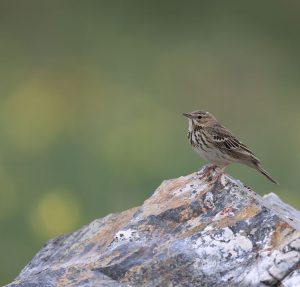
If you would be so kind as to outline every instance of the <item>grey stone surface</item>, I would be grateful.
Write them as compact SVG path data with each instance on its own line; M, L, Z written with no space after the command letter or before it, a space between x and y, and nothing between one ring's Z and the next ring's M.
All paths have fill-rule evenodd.
M141 207L131 209L118 214L112 214L96 220L71 234L52 239L41 249L9 287L64 286L183 286L289 286L300 286L300 230L299 232L300 212L284 203L274 194L261 197L238 181L226 175L218 179L214 175L206 177L203 171L175 179L165 181Z

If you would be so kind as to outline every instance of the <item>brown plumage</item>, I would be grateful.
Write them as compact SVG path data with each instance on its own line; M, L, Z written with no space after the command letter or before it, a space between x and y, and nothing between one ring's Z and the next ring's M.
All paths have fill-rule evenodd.
M262 167L259 160L248 147L238 140L232 133L219 123L213 115L208 112L199 111L195 111L190 113L183 113L183 115L187 117L189 121L188 138L190 143L195 151L203 158L219 168L223 169L229 164L234 162L246 165L256 169L276 185L277 183Z

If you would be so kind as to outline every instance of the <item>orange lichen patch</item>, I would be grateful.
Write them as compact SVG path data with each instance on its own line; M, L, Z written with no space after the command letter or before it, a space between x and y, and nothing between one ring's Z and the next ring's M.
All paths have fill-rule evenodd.
M95 243L95 247L91 249L91 252L94 253L94 248L98 248L96 246L106 246L110 244L113 240L116 233L120 230L129 222L133 215L138 209L139 208L132 208L124 212L117 214L115 214L109 218L108 219L94 236L90 237L84 245Z
M99 252L99 247L101 250L105 250L113 240L116 233L126 225L127 225L131 218L138 208L134 208L118 214L113 214L103 219L103 222L100 223L96 220L90 224L90 229L86 238L82 237L80 241L74 243L66 252L73 252L78 257L80 257L82 262L86 259L93 262L93 257L96 258L100 257L103 252ZM103 263L107 258L109 262L109 260L120 255L118 252L112 252L109 257L105 257L102 261ZM93 229L95 229L95 233L93 233Z
M279 248L282 244L284 242L291 240L296 237L299 236L300 232L297 231L293 228L287 223L283 221L279 220L277 224L271 238L271 246L274 248Z
M170 192L181 187L185 185L192 179L193 179L196 173L194 173L186 176L182 176L176 179L170 180L166 182L166 186L164 188Z
M233 217L237 220L235 221L238 221L245 220L253 217L258 214L261 210L257 205L249 205L244 208Z
M231 209L227 210L225 210L223 216L222 215L218 221L217 219L214 226L215 226L219 228L223 228L227 227L232 226L238 222L241 221L246 220L253 217L259 212L260 212L260 208L259 208L255 205L250 205L240 211L241 212L235 213L233 212L231 216L229 216L229 213L233 211Z
M146 217L150 215L156 215L161 213L168 209L172 209L187 204L189 200L186 196L186 198L170 196L170 189L168 188L174 189L176 185L172 184L162 188L157 194L155 194L149 199L145 201L143 209L143 214L142 216Z
M189 229L184 230L180 235L181 236L176 236L179 238L183 238L191 236L196 234L204 230L207 225L208 224L200 224L196 226Z
M161 201L163 201L159 204L150 204L144 205L142 216L143 217L147 217L151 215L156 215L160 214L169 209L174 209L181 206L186 205L187 205L188 201L188 199L183 200L179 198L178 199L164 200L164 198L161 198Z
M152 197L145 201L144 203L142 216L146 217L150 215L156 215L160 214L169 209L173 209L190 203L192 199L191 196L193 188L194 187L190 187L186 192L180 192L180 188L187 186L190 182L194 179L195 173L190 175L176 179L167 181L162 184L157 190ZM210 187L210 185L205 186L205 190L201 191L201 194L205 193ZM178 191L177 197L172 194L175 190L179 190Z
M137 265L139 266L134 266L129 270L126 272L124 276L120 282L123 283L130 282L130 278L135 274L140 274L142 267L141 265ZM146 282L147 278L145 275L144 282Z
M119 250L115 250L108 255L107 254L103 255L105 253L103 252L100 254L99 252L99 256L102 255L100 261L102 266L105 265L109 265L112 261L114 259L120 256L121 254Z
M199 215L200 215L205 212L205 208L199 205L197 209L193 209L189 207L191 206L186 206L180 213L181 220L179 221L184 222L191 220L191 219L199 217Z
M144 202L144 204L148 205L149 204L157 204L161 203L161 198L163 198L170 199L170 195L172 191L176 189L180 189L180 187L185 186L191 179L191 175L186 176L177 179L165 181L158 187L153 196ZM155 195L159 194L159 197Z
M180 212L181 222L187 221L188 220L192 218L193 216L193 214L190 209L186 208L184 210Z
M226 217L228 218L224 218L218 221L213 224L214 228L223 228L228 227L233 225L238 221L234 220L236 219L232 217Z
M79 265L74 264L71 268L67 268L65 272L61 275L62 276L57 278L57 281L55 286L59 287L72 286L78 286L78 285L81 281L88 280L93 277L91 272L90 270L92 266L90 265L92 264L77 264ZM80 273L80 276L78 276L78 273Z
M143 224L139 224L137 228L137 231L152 233L156 230L156 226L155 225Z

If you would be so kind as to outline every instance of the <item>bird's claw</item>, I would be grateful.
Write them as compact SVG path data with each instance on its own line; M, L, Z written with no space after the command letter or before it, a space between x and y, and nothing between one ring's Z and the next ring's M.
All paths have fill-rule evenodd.
M216 166L214 165L209 165L205 167L202 173L200 173L200 179L203 179L201 178L207 177L211 175L211 171L212 171L216 169Z
M202 179L206 177L210 178L209 179L209 181L212 181L217 182L221 178L224 173L222 169L220 169L215 165L209 165L207 166L206 166L202 173L201 173L199 178ZM216 174L212 174L212 170L214 173Z

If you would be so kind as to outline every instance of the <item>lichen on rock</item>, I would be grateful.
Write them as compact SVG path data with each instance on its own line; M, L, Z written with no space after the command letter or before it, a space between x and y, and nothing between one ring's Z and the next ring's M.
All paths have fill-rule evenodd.
M262 198L239 181L225 175L217 180L215 176L205 177L202 169L200 172L165 181L143 205L117 214L112 214L97 220L75 232L49 241L37 254L9 287L33 286L185 286L300 286L300 212L285 204L274 193Z

